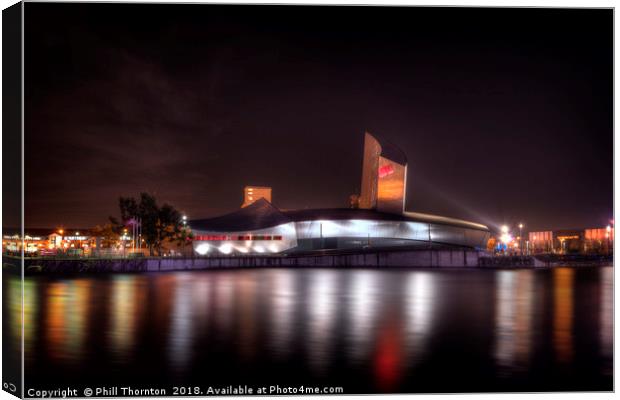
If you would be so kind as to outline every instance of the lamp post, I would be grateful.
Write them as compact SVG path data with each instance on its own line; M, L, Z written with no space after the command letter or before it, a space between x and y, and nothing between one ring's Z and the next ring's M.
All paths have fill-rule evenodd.
M611 237L610 239L611 233L611 226L609 225L607 225L606 229L606 233L605 235L607 243L607 253L610 254L611 254Z
M522 248L523 237L522 233L523 225L522 223L519 223L518 228L519 226L519 245L520 255L523 255L523 246Z

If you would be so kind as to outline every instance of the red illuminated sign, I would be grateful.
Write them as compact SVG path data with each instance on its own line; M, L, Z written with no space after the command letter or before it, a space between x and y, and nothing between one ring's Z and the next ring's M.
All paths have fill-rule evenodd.
M272 236L268 235L256 235L252 236L248 235L239 235L241 236L233 235L199 235L194 237L194 241L228 241L232 240L239 241L248 241L277 240L282 240L282 235L276 235Z
M393 173L394 173L394 169L392 165L385 165L381 167L380 167L378 171L379 177L382 178Z

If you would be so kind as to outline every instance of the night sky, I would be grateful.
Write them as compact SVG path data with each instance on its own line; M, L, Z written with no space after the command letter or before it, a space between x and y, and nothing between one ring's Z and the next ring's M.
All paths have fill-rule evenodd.
M63 4L25 3L25 178L27 227L91 227L118 213L117 197L149 192L193 218L211 217L240 208L244 185L273 186L273 204L284 209L347 207L349 195L360 191L363 138L366 129L398 144L409 157L407 209L473 220L496 228L499 224L524 222L529 229L600 227L613 217L613 122L612 118L613 18L612 10L263 6Z

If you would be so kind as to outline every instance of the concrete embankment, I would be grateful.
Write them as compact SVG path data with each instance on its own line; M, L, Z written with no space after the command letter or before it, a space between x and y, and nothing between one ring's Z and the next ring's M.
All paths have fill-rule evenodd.
M478 251L458 249L460 250L422 250L400 251L382 251L351 254L281 255L234 257L159 258L115 259L92 259L86 258L66 259L40 258L24 259L25 272L35 273L39 272L54 273L95 272L148 272L186 270L198 270L228 268L294 267L331 267L335 268L364 267L474 267L479 266L479 259L486 254ZM15 258L13 262L5 260L3 264L12 264L19 269L19 259Z
M380 268L384 267L425 268L475 267L488 268L521 268L567 266L590 266L613 265L612 256L580 256L576 257L556 256L492 256L485 252L465 249L418 249L416 250L369 250L359 253L332 253L293 255L257 255L241 257L237 256L182 258L161 258L157 257L125 259L83 258L60 259L56 258L28 258L24 260L26 273L60 273L93 272L149 272L187 270L200 270L234 268L262 268L280 267L291 268L300 267L353 268L357 267ZM19 270L21 263L19 258L3 256L3 267L13 270Z

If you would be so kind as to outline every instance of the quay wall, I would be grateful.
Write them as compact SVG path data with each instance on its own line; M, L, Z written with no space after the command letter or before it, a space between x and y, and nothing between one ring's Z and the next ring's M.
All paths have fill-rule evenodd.
M77 258L73 259L35 258L24 260L24 265L27 273L47 272L52 273L95 272L149 272L187 270L200 270L230 268L313 267L341 268L356 267L421 267L425 268L434 267L479 267L481 258L487 254L473 250L432 250L393 251L382 251L346 254L296 255L274 255L256 256L173 258L102 259ZM19 268L20 259L15 258L13 263L15 267Z
M275 267L292 268L316 267L335 268L353 268L357 267L378 268L402 267L407 268L440 268L463 267L498 268L521 268L567 266L590 266L613 265L613 257L609 256L548 257L540 256L494 256L482 251L459 249L422 249L416 250L389 251L381 250L358 253L287 255L226 256L218 257L111 259L95 258L77 258L67 259L45 258L24 258L25 273L32 273L127 272L147 272L236 268L271 268ZM21 261L18 257L3 256L3 270L20 271Z

